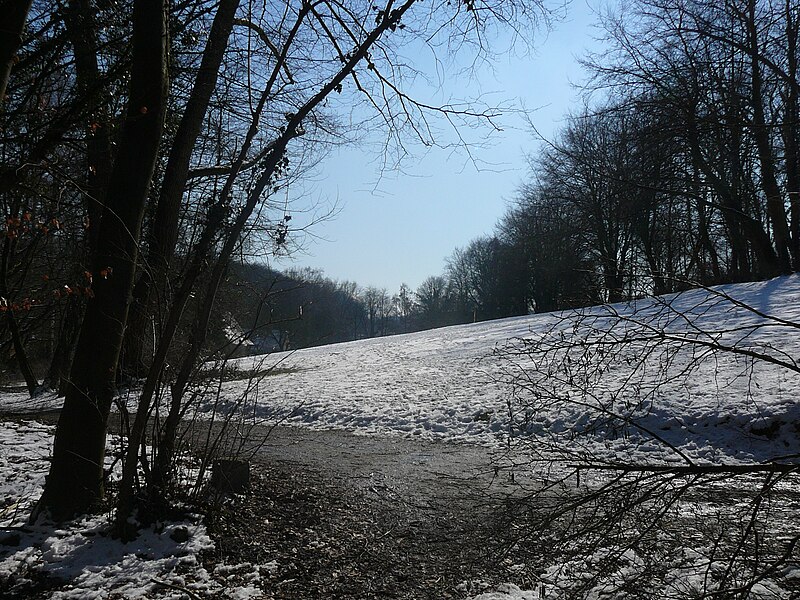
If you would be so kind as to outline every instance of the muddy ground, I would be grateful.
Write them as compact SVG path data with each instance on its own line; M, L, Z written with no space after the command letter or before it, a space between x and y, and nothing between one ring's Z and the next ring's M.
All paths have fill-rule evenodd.
M263 440L250 432L250 440L259 440L252 454L253 481L250 492L215 511L209 523L218 543L217 555L209 560L263 564L275 561L265 591L275 598L463 598L484 590L488 584L512 581L524 586L529 583L514 561L513 538L518 532L508 530L505 504L524 488L512 481L504 458L482 447L388 437L382 438L359 436L340 431L314 431L275 427Z
M482 592L495 583L514 582L522 586L535 585L515 564L513 541L518 532L508 529L507 504L524 490L505 455L477 446L392 437L361 436L342 431L317 431L287 427L251 427L226 440L220 453L246 459L251 467L250 490L201 507L208 511L207 523L217 549L203 557L210 572L217 563L233 564L248 563L261 570L264 598L299 599L336 598L357 599L461 599ZM209 429L201 422L189 436L195 449L206 446ZM42 581L40 589L31 589L28 598L47 598L55 582ZM35 420L56 424L58 415L54 412L34 415ZM120 431L118 418L111 417L110 431ZM6 419L31 419L32 415L5 415Z

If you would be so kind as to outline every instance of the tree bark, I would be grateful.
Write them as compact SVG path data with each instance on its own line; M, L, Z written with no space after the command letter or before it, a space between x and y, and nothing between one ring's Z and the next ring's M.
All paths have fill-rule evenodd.
M19 325L14 309L9 305L6 309L5 317L11 338L18 367L25 380L29 395L33 396L38 387L38 382L27 355ZM7 304L12 304L11 299L12 294L8 282L9 270L16 246L16 240L7 235L3 241L0 256L0 295ZM20 198L15 196L10 205L10 214L15 215L20 214Z
M63 309L57 331L57 338L44 384L47 388L57 390L59 396L64 396L66 393L70 370L73 360L75 348L75 341L78 337L80 330L80 326L84 311L75 298L69 297Z
M70 0L65 15L66 30L75 55L75 66L79 93L85 99L87 116L89 120L86 124L87 172L85 186L86 208L89 220L87 252L90 257L95 255L99 227L102 217L103 205L102 201L108 184L112 166L112 155L108 111L106 97L106 87L100 75L97 53L97 28L93 15L93 10L86 0Z
M16 61L16 53L22 42L22 36L32 0L0 0L0 15L3 15L3 24L0 28L0 110L2 110L5 100L7 86L12 68Z
M135 372L145 371L143 346L144 334L156 298L166 298L166 284L170 264L174 256L180 220L180 210L188 176L191 156L204 119L211 96L216 86L218 75L240 0L220 0L196 79L173 142L164 175L159 197L148 235L148 269L143 270L134 289L129 328L125 341L125 367Z
M88 265L95 255L99 228L102 216L103 202L112 168L112 154L110 134L110 118L108 113L107 82L101 77L97 54L97 28L92 9L86 0L70 0L64 15L66 34L74 50L76 75L80 96L85 102L86 124L86 179L82 186L88 223L85 251ZM70 299L63 312L56 343L45 380L45 385L58 391L60 395L66 394L66 384L68 380L83 315L83 305Z
M94 267L94 297L89 299L55 439L51 466L43 494L32 517L45 513L60 521L92 509L103 497L103 467L107 421L113 397L116 371L127 315L142 219L155 164L163 127L168 87L167 70L167 14L165 2L151 0L136 0L133 7L132 62L128 104L119 144L119 151L112 171L104 204L105 209L98 233Z
M4 22L0 29L0 113L4 109L7 86L12 68L16 61L16 53L22 42L22 36L29 11L33 0L0 0L0 15L3 15ZM13 312L9 307L6 317L18 363L30 394L33 395L38 383L27 358L16 318ZM7 292L6 278L11 241L6 239L4 245L3 252L0 294L6 298Z

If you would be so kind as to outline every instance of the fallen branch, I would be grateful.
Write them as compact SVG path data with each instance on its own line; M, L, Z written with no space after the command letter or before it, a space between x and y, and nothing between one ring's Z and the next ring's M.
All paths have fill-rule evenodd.
M679 466L665 465L641 465L609 464L605 465L593 464L572 464L567 467L577 470L596 470L619 471L629 473L666 473L692 475L707 474L738 474L761 473L791 473L800 470L800 464L769 463L765 464L717 465L683 465Z
M193 600L203 600L199 595L184 587L164 581L154 578L149 579L155 584L176 590L186 594Z

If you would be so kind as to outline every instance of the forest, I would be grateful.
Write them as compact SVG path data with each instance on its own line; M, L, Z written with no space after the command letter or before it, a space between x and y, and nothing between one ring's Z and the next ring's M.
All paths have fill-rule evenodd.
M0 196L6 216L0 261L0 351L5 372L22 378L30 395L54 388L63 398L48 481L34 514L63 520L96 507L105 497L103 465L108 420L113 407L129 416L124 472L117 497L117 532L124 537L135 534L127 519L137 505L155 516L169 506L177 439L184 414L198 398L196 385L207 361L225 353L230 331L241 328L223 309L223 290L235 288L234 271L250 258L288 251L297 232L284 190L302 179L308 167L358 129L374 128L384 134L386 152L403 153L408 135L427 145L438 143L430 124L438 119L452 129L488 125L495 112L481 103L435 106L410 97L402 83L420 72L399 56L401 49L469 51L476 61L490 54L489 42L500 30L531 31L550 12L539 3L467 2L428 8L416 0L338 4L327 0L245 5L237 0L174 2L70 0L64 3L4 1L4 24L0 37L0 132ZM305 300L295 299L292 314L273 316L267 292L250 287L256 298L245 303L262 329L301 317ZM376 297L366 313L368 335L385 331ZM134 381L138 399L130 406L120 405L117 388ZM332 296L349 310L354 291L333 290ZM316 330L305 336L314 343L334 337ZM284 296L299 286L278 286ZM154 427L157 444L145 441Z
M590 74L584 108L568 115L560 132L529 157L531 173L493 232L453 251L444 273L431 275L414 291L404 285L397 292L331 280L311 270L278 274L262 262L303 233L292 228L291 214L263 214L236 238L242 249L228 259L212 324L233 318L257 348L295 348L453 324L618 301L705 285L763 279L796 271L800 262L800 167L798 143L797 9L790 3L657 3L643 1L603 18L604 52L583 59ZM3 200L6 217L0 288L3 299L0 344L6 376L22 374L31 392L41 384L57 388L69 369L77 328L95 273L85 258L98 218L99 204L85 199L99 196L109 176L115 143L112 122L121 111L129 57L123 43L128 27L110 7L90 11L71 4L61 22L41 6L26 23L31 41L15 56L3 115ZM229 73L215 84L207 64L204 101L199 80L192 97L173 97L167 135L202 136L202 144L156 167L162 210L168 203L179 220L168 228L154 201L145 212L144 252L159 255L164 243L177 258L168 271L157 262L138 276L123 355L123 374L140 375L143 340L153 340L147 324L155 281L180 278L194 238L197 199L220 182L224 167L189 167L223 151L219 136L238 128L234 76L239 65L221 41L216 50ZM173 84L196 73L208 10L200 4L185 15L174 14ZM208 103L205 113L177 113L182 104ZM244 27L249 41L260 29L233 16L232 26ZM212 334L217 351L226 347L224 326ZM257 154L242 164L249 174L257 167Z

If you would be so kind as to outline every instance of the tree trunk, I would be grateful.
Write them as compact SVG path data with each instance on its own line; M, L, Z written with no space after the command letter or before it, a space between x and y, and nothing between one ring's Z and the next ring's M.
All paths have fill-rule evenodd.
M178 235L180 209L187 180L191 156L204 119L211 96L216 86L219 71L240 0L221 0L218 7L191 94L187 103L171 148L158 201L148 235L148 269L143 270L134 290L130 319L130 327L125 340L125 367L133 372L143 372L145 368L143 346L144 335L156 298L165 298L167 289L166 283L170 264L173 258Z
M75 55L76 76L80 94L85 99L86 111L90 121L86 123L86 138L87 158L86 179L84 191L87 214L89 219L87 252L90 258L95 255L99 227L102 217L103 205L102 201L108 184L112 166L112 156L106 87L100 75L97 53L97 29L93 14L93 10L86 0L70 0L65 15L66 30Z
M24 379L30 396L33 397L38 387L38 381L34 373L23 344L20 329L13 310L8 309L6 313L6 320L11 336L15 355L18 367Z
M702 202L698 202L697 209L697 226L699 239L697 244L698 252L698 264L701 268L700 273L700 283L704 285L719 284L722 280L722 272L720 267L718 253L711 240L708 221L710 221L706 214L706 207ZM711 279L708 279L706 272L706 254L708 256L711 264ZM699 194L699 186L693 185L695 194Z
M778 267L781 274L789 274L792 270L790 255L790 237L784 204L775 170L774 157L771 147L768 126L765 121L761 70L759 57L758 38L755 10L755 0L749 0L749 19L748 26L751 48L751 79L753 118L751 127L757 148L763 189L766 196L767 210L772 226L773 238L778 261Z
M2 110L5 100L6 90L12 68L16 61L16 53L22 42L22 37L28 13L33 0L0 0L0 15L3 15L3 24L0 28L0 110Z
M43 494L33 516L47 512L55 520L64 520L93 508L103 497L103 467L107 421L113 397L116 370L127 316L142 218L154 169L163 126L168 88L167 71L167 16L165 3L151 0L136 0L133 7L132 63L128 105L119 144L119 151L112 171L104 204L105 209L98 233L94 270L94 297L89 299L55 439L51 466Z
M57 338L44 384L47 388L57 390L59 396L65 396L71 366L73 361L75 346L75 341L78 337L83 312L76 299L69 297L62 313L57 333Z
M112 156L108 110L107 87L100 73L97 55L97 27L92 9L86 0L70 0L64 18L66 31L75 55L76 77L81 97L85 100L85 113L90 121L85 123L86 137L86 179L82 186L88 222L85 252L90 265L96 252L98 230L102 216L103 202L112 168ZM65 395L68 380L83 315L83 306L70 299L63 312L57 338L44 384L49 388L58 390L59 395Z
M33 396L38 387L38 381L34 373L24 346L20 329L12 306L7 306L5 316L12 342L17 364L24 379L30 396ZM8 304L11 296L8 284L8 276L11 258L13 256L16 244L15 240L7 236L4 240L0 260L0 295ZM12 201L11 214L20 214L19 199Z
M788 79L786 95L786 106L782 131L785 153L786 184L789 198L790 210L790 230L792 259L795 271L800 270L800 154L798 133L800 129L800 101L798 97L798 88L800 84L798 77L798 24L793 15L791 1L787 0L785 10L787 46L787 70Z
M732 266L734 270L731 279L735 281L747 281L752 275L747 260L747 242L751 245L756 256L758 276L773 277L779 273L779 261L768 235L760 222L745 212L737 192L711 168L704 156L700 147L699 138L694 121L690 118L688 123L687 134L693 167L703 174L710 187L717 193L721 200L721 213L728 230L728 241L736 258Z

